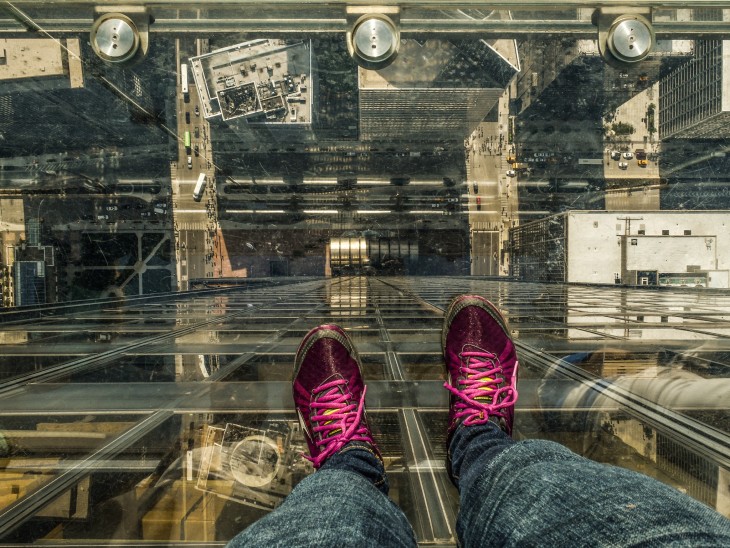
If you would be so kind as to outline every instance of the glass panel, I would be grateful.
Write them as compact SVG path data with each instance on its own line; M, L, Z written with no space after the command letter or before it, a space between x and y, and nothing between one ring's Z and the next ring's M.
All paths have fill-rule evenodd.
M458 293L482 293L503 311L517 343L521 365L514 437L553 439L592 459L642 471L730 515L728 483L730 348L730 219L727 187L730 90L729 2L650 1L625 10L587 2L505 1L490 10L480 1L402 1L376 10L379 35L357 34L373 13L352 2L126 2L123 8L80 0L0 4L0 541L7 543L222 543L275 507L312 468L299 454L306 450L290 397L293 358L304 335L317 324L339 324L360 352L369 412L386 463L392 492L423 544L455 545L458 496L448 479L444 461L448 398L440 339L444 309ZM625 43L614 30L624 21L644 30Z

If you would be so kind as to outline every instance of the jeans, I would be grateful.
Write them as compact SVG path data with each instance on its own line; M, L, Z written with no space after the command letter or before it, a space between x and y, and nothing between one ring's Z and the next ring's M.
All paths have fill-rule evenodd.
M639 473L590 461L553 442L541 440L513 441L493 423L457 428L449 446L449 474L460 492L460 511L457 523L457 535L462 546L656 546L730 546L730 521L712 509L672 488ZM403 512L387 497L388 485L382 464L364 444L350 443L329 459L320 470L301 481L280 507L239 534L229 543L230 547L366 546L381 547L416 546L413 531Z

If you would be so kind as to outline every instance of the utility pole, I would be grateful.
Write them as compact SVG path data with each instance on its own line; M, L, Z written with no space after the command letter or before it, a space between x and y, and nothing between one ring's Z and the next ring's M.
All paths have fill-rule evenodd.
M630 217L626 216L628 217L618 217L617 220L621 220L625 222L625 229L624 234L625 236L629 236L631 232L630 227L631 229L631 221L642 220L643 220L643 217L634 218Z

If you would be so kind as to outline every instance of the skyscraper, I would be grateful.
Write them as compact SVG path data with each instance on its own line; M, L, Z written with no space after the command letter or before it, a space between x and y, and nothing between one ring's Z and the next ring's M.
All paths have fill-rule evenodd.
M516 63L511 62L492 45L483 40L464 42L455 42L443 40L402 40L398 56L390 66L377 71L359 68L360 112L360 137L364 140L384 139L406 141L459 141L465 138L490 111L504 91L505 87L518 70Z
M677 68L660 81L659 122L659 132L662 138L726 138L730 136L730 41L710 40L695 42L695 53L693 59Z

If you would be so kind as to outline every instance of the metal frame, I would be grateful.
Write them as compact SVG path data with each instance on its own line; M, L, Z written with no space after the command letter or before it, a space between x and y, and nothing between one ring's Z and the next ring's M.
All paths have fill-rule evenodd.
M47 484L0 512L0 531L6 532L20 525L88 474L110 467L110 460L176 415L188 413L254 413L264 408L269 412L286 411L290 388L289 382L267 382L266 396L262 401L258 382L231 383L219 382L257 354L271 352L288 330L310 327L304 323L323 313L327 315L327 300L321 301L321 292L329 285L347 284L349 278L310 280L285 286L274 294L261 287L257 289L237 288L235 293L254 305L242 311L236 307L220 316L184 327L182 331L197 330L236 318L255 315L259 310L291 303L293 307L283 310L269 336L254 344L235 361L202 382L143 384L131 406L120 406L113 396L121 388L118 383L98 385L51 384L49 377L21 388L13 394L0 394L5 404L4 415L42 416L49 413L44 402L57 408L69 403L69 409L58 409L58 414L108 413L142 416L136 425L101 448L67 466L59 467L59 475ZM420 539L437 544L453 537L454 509L443 501L448 482L443 464L434 462L433 448L419 410L446 409L447 395L437 380L413 382L406 379L400 355L403 351L393 339L387 322L398 317L384 310L388 306L411 308L424 318L437 319L443 315L444 305L450 295L466 288L474 292L474 283L485 283L482 289L492 292L508 287L504 282L479 282L478 278L395 279L364 278L360 283L368 286L368 298L352 307L352 318L372 314L377 322L370 327L378 332L378 345L384 354L387 380L370 382L369 399L377 401L382 411L397 412L406 466L402 472L409 473L418 515L424 517L415 525ZM555 374L571 386L579 385L606 396L608 406L586 409L560 409L564 411L603 412L621 410L648 424L718 465L729 466L730 436L673 410L663 409L602 379L597 379L571 364L545 354L549 347L539 349L518 339L517 344L524 362ZM173 326L167 333L89 357L92 361L111 359L121 351L179 335ZM521 412L537 409L537 382L523 382ZM192 298L231 294L227 292L202 291L178 294L178 299L186 303ZM55 368L54 379L63 374L62 369L85 364L73 362ZM514 288L529 290L540 285L511 282ZM638 296L640 290L610 289ZM433 353L437 345L431 344L424 351ZM638 341L642 350L647 351L646 341ZM508 310L511 304L496 302ZM84 398L83 394L93 394L94 398ZM144 541L128 545L146 545ZM682 293L684 299L694 295Z
M117 7L119 12L146 7L155 21L148 27L151 33L188 35L235 32L278 34L330 34L351 31L347 8L358 4L343 2L272 0L264 6L252 0L234 1L170 2L152 0L148 2L120 2ZM460 10L509 10L516 13L532 10L559 12L580 8L624 8L628 11L635 9L623 1L590 2L580 1L555 2L541 0L486 3L475 0L452 3L428 0L415 1L408 0L396 3L400 9L399 32L406 35L451 36L472 36L499 38L513 38L525 36L566 36L591 39L596 38L597 28L591 21L574 19L507 20L477 19ZM93 22L93 8L101 3L86 0L47 2L35 0L20 3L0 2L0 34L24 33L29 30L51 34L80 33L89 31ZM654 31L659 39L676 38L722 37L730 35L727 22L707 21L654 22ZM642 1L642 8L671 9L686 7L687 1ZM164 13L155 14L156 10L197 10L198 17L173 18ZM692 2L692 7L730 8L730 2L706 2ZM23 10L40 6L50 15L32 18ZM73 9L77 13L88 7L88 17L63 17L63 11ZM368 3L374 7L392 8L393 3L374 1ZM205 13L206 9L216 10L212 18ZM11 17L1 17L4 10ZM103 6L108 10L114 6Z

